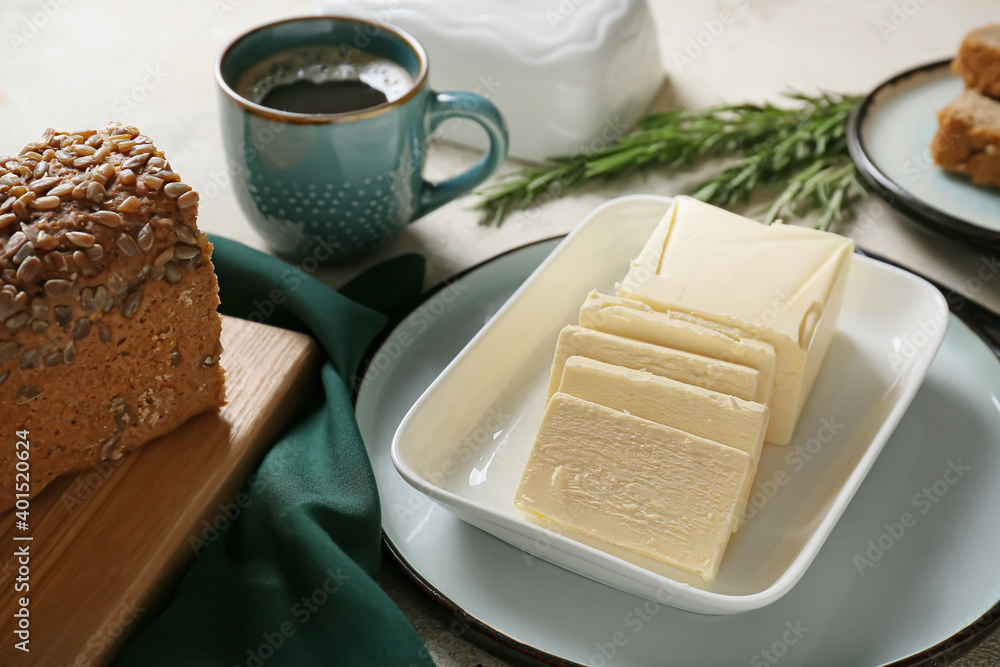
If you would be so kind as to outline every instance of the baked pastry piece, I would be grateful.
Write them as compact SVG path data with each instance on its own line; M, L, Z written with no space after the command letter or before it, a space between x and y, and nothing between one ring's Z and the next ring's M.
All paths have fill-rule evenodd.
M1000 24L994 24L975 29L966 35L952 64L952 69L963 78L967 87L976 89L988 96L1000 97Z
M1000 101L987 97L973 89L967 89L959 98L937 113L939 127L930 147L935 163L946 169L966 174L976 183L1000 187Z
M0 441L0 512L15 504L15 431L27 430L30 443L30 491L33 496L56 477L123 454L177 427L189 417L224 404L224 374L219 365L221 321L216 311L219 302L208 237L196 229L198 194L182 181L151 141L134 128L111 123L103 131L61 132L47 130L40 140L25 147L17 158L0 155L0 407L3 413Z

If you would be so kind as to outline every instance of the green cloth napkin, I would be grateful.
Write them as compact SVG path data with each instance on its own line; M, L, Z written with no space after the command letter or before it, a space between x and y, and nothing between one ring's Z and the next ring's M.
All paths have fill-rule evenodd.
M349 383L368 347L389 321L393 312L415 304L421 292L425 260L416 254L399 257L375 267L337 293L286 262L217 236L213 260L219 280L223 314L266 322L313 335L328 355L320 370L324 395L318 395L268 453L245 490L250 499L236 520L205 546L195 542L198 554L159 615L130 642L115 661L118 666L256 667L330 665L433 667L433 663L409 622L376 583L381 545L380 507L374 477L354 416Z

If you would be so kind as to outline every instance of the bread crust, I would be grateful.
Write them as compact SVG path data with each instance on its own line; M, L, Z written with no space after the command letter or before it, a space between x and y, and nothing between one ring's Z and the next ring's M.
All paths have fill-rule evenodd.
M6 432L0 432L0 512L15 504L15 430L27 430L30 443L30 496L36 495L54 478L107 459L118 460L129 451L177 427L191 416L224 405L224 373L219 365L221 325L217 284L211 260L212 245L196 226L198 196L170 167L160 150L135 128L111 124L103 130L73 133L50 130L15 157L0 157L0 398Z
M937 113L939 127L930 147L935 164L949 170L968 175L976 183L1000 188L1000 102L984 96L975 90L967 89L959 98Z
M966 35L952 64L952 69L962 77L967 87L975 89L988 96L1000 98L1000 24L994 24L975 29Z

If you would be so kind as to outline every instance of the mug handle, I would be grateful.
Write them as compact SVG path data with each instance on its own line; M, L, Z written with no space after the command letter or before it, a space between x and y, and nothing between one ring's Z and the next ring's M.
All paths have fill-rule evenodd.
M498 109L486 98L471 92L454 91L438 93L431 92L425 116L428 134L449 118L466 118L476 122L485 129L491 142L488 150L478 163L465 172L454 177L435 183L423 180L419 203L413 221L468 192L486 180L506 158L508 146L508 135L504 121Z

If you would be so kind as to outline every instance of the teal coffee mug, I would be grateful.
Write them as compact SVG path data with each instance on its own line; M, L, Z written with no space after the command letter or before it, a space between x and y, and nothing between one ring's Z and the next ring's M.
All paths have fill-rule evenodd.
M383 245L408 223L473 189L491 175L507 155L507 132L501 115L491 101L470 92L433 92L428 85L428 59L421 45L409 35L390 26L344 17L310 17L285 20L258 27L235 39L217 60L216 75L221 94L221 121L224 145L238 201L251 223L275 251L290 258L328 263L354 258ZM483 126L491 142L488 151L474 167L453 178L434 183L421 179L429 134L447 118L469 118Z

